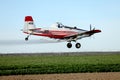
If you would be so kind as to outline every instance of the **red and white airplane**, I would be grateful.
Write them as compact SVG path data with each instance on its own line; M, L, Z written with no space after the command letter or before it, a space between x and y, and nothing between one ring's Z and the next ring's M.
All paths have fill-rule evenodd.
M80 29L76 27L72 27L66 26L62 24L57 22L58 23L53 24L50 28L46 29L40 28L36 28L33 20L32 16L26 16L25 18L25 22L23 30L22 29L23 33L25 33L29 35L24 39L27 41L30 35L42 36L56 39L63 40L67 41L68 42L67 45L68 48L71 48L72 46L71 42L74 41L75 43L78 39L82 39L83 38L92 36L93 34L101 32L102 31L94 28L95 29L91 29L91 24L90 26L90 30L86 30ZM80 43L76 43L76 48L80 48L81 46L81 44Z

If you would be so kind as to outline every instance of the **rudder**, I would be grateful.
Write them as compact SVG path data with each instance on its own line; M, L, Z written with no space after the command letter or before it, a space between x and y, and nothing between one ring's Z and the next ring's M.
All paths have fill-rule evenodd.
M34 22L33 18L31 17L33 16L25 16L25 18L24 22L25 20L24 27L23 31L29 33L30 33L31 30L36 28Z

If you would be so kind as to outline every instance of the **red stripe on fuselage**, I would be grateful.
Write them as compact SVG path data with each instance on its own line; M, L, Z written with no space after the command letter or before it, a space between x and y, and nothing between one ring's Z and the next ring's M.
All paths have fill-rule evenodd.
M43 36L53 38L59 39L63 38L67 36L70 36L74 34L75 34L79 33L74 31L69 31L61 30L63 31L57 30L43 30L43 31L40 29L36 29L34 30L32 35ZM30 34L26 32L25 32L23 33Z

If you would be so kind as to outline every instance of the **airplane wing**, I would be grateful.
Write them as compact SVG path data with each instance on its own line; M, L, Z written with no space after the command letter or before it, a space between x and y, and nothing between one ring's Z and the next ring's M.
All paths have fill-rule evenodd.
M97 33L101 32L101 30L92 30L88 31L85 31L81 33L71 35L67 36L66 36L62 39L66 39L68 41L75 41L79 39L86 38L84 37L89 37L94 34Z

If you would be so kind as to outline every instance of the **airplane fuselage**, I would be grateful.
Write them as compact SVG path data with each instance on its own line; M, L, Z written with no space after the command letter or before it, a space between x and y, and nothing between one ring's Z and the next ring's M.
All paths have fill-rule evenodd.
M63 38L74 34L75 35L76 34L85 32L83 29L83 31L71 29L47 29L37 28L35 29L27 32L23 32L25 33L39 36L43 36L53 38L59 39L63 39Z

